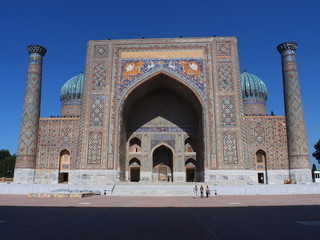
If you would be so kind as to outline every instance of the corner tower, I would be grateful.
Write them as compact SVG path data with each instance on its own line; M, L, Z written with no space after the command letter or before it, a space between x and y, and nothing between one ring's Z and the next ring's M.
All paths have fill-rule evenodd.
M285 106L286 122L287 132L288 150L290 177L294 182L300 183L311 182L310 164L307 144L306 135L300 91L300 88L296 63L295 52L298 43L292 42L286 42L278 45L277 49L281 55L282 63L283 82Z
M15 183L33 183L35 175L35 170L37 150L38 134L40 111L41 86L42 78L42 60L47 51L44 47L37 45L29 45L27 49L30 56L29 61L25 92L24 102L20 130L19 139L15 169L14 180Z

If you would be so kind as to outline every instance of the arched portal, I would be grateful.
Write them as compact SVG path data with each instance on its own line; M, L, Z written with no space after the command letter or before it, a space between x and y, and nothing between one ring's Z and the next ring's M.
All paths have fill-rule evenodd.
M196 181L196 161L194 159L190 158L185 162L186 174L186 181L188 182L192 182Z
M204 175L204 158L203 117L203 108L199 97L196 92L192 88L181 81L163 73L160 73L142 82L129 91L122 105L119 154L120 162L120 172L121 180L129 180L129 174L128 163L133 156L138 157L141 161L141 181L153 181L154 171L154 157L159 156L165 152L165 145L170 147L173 161L167 169L171 171L171 175L174 181L182 182L186 181L185 166L184 159L186 154L191 154L185 152L185 139L192 139L191 142L186 141L193 148L192 153L196 154L197 164L197 181L203 181ZM141 143L141 150L132 152L133 138L138 138ZM164 171L164 165L159 167ZM154 148L161 146L159 150ZM151 151L155 149L155 155Z
M152 155L153 155L153 181L168 181L168 182L173 180L173 154L171 150L167 147L163 145L155 149Z

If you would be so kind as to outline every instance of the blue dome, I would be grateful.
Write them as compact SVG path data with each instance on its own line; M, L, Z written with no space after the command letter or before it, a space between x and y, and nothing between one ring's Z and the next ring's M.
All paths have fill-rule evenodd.
M241 74L242 94L244 100L247 99L261 99L265 101L267 100L268 96L268 94L266 86L262 80L256 76L252 74L245 72Z
M80 100L83 92L84 78L84 77L83 73L80 73L80 74L73 77L66 82L62 87L60 93L60 99L62 102L69 101L75 101Z

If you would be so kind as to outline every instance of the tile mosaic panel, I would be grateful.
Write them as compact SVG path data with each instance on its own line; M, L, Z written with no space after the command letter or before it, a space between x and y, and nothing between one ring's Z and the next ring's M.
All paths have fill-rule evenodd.
M235 108L233 99L229 97L222 97L220 100L221 118L222 118L221 121L222 127L231 127L236 125L235 120Z
M231 63L218 63L218 81L219 91L223 91L230 92L233 90L233 86L232 71Z
M88 142L88 151L87 160L87 164L100 164L101 162L102 141L102 138L100 133L94 133L90 135Z
M237 164L238 162L237 145L237 141L235 136L229 133L223 136L223 150L224 164Z
M122 59L121 62L119 92L120 95L124 90L127 87L139 77L160 67L174 72L181 76L185 77L186 79L194 84L203 92L205 91L205 78L204 63L202 58L194 58L178 59L173 59Z
M93 96L92 99L91 103L90 118L90 126L103 126L103 122L104 106L104 96Z
M217 42L216 45L216 52L217 56L231 56L231 48L230 43L229 41L225 41L223 42Z
M106 65L103 63L97 63L93 70L93 80L92 89L95 90L102 90L105 88L106 82Z
M95 45L94 48L94 57L97 58L103 58L107 57L108 49L107 50L107 45Z
M264 128L262 124L262 123L259 122L255 124L254 129L254 141L257 145L262 144L265 142L265 133Z

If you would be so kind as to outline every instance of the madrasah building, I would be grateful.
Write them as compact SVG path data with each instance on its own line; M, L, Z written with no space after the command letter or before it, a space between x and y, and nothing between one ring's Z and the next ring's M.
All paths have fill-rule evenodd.
M298 183L311 183L311 174L295 55L297 44L293 42L282 43L278 47L282 62L285 116L267 115L266 104L268 93L264 82L253 74L244 71L240 76L237 37L207 37L202 38L145 39L89 41L87 45L85 72L70 79L62 86L60 94L61 106L60 117L40 118L40 102L42 75L42 63L47 49L37 45L28 45L29 61L14 179L14 183L55 184L62 183L90 185L123 182L207 182L215 184L243 185L264 183L273 184L282 184L287 180Z

